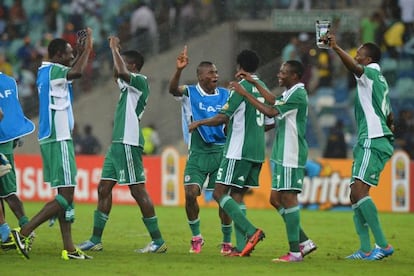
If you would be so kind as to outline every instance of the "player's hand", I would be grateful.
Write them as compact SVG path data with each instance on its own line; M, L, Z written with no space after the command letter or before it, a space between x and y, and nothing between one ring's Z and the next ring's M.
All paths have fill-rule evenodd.
M255 81L250 73L245 71L246 70L241 69L236 73L235 78L238 80L244 79L250 82L250 83L254 83Z
M0 177L10 172L12 168L9 161L6 156L2 153L0 153Z
M387 125L391 131L392 132L394 133L395 131L394 117L392 111L387 117Z
M14 140L13 141L13 148L20 147L22 147L24 143L24 139L22 138L18 138Z
M199 121L196 121L192 122L189 124L188 129L190 133L194 131L194 130L200 126L198 122Z
M86 30L87 35L86 38L85 44L85 48L91 50L93 49L93 33L91 28L87 27Z
M0 109L0 122L3 118L3 112L1 108Z
M109 43L109 45L111 49L118 49L118 51L121 47L120 46L120 39L118 37L114 36L110 36L108 37Z
M188 65L189 62L187 54L187 45L185 45L182 52L181 52L177 58L176 65L177 69L181 69L180 70L184 68Z
M328 44L330 48L335 49L333 48L337 47L336 40L336 38L334 34L328 33L330 34L328 34L323 38L327 41L327 45Z
M244 96L248 94L248 92L238 83L240 82L234 81L233 81L229 83L229 89L234 91L242 96Z

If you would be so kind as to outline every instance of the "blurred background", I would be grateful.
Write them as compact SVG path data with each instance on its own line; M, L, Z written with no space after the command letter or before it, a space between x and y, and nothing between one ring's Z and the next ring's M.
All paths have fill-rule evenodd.
M353 117L353 99L356 83L332 51L317 48L315 41L315 20L331 20L331 31L336 33L340 45L353 55L361 43L374 42L381 46L383 53L381 66L390 86L390 94L396 122L396 147L405 149L414 160L414 1L410 0L242 0L81 0L0 0L0 71L15 77L18 83L20 100L26 115L37 124L38 102L36 87L36 73L41 61L47 58L47 45L52 38L61 37L74 45L77 31L88 26L94 30L94 49L86 72L82 79L75 82L74 107L76 125L74 141L84 141L77 146L77 153L88 154L103 154L111 139L113 114L120 92L112 77L112 62L107 40L108 35L116 35L120 37L123 49L136 49L144 54L146 61L141 73L148 76L151 92L146 111L141 122L143 127L149 128L154 144L151 154L158 154L167 146L173 145L184 155L186 150L181 131L181 106L168 92L168 82L175 70L175 60L184 45L188 45L189 65L184 71L181 78L182 84L196 83L196 67L200 61L208 60L216 64L219 71L221 87L234 79L236 55L243 49L250 48L260 55L261 63L258 73L275 94L281 93L276 77L279 67L284 60L295 59L302 61L307 69L303 80L309 92L309 116L307 134L311 158L325 157L336 158L351 157L350 152L355 139L355 125ZM23 146L16 149L17 153L39 153L36 133L25 137ZM267 133L269 152L274 133Z

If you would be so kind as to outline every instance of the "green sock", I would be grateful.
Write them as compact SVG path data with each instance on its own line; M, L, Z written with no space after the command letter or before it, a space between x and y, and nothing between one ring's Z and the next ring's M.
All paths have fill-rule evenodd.
M198 217L197 219L192 221L188 221L188 223L190 227L192 234L192 236L197 236L201 235L200 228L200 220Z
M103 233L106 223L109 218L109 216L98 210L95 210L94 213L94 224L92 237L89 240L95 244L100 243L102 238Z
M223 235L223 243L229 243L231 242L232 226L231 224L227 225L221 224L221 228Z
M232 219L236 226L239 227L242 232L243 233L250 236L254 234L257 228L246 218L236 202L232 197L228 195L225 195L220 198L219 203L220 205L225 211Z
M235 224L234 223L236 242L236 247L238 251L242 251L244 248L246 244L247 238L246 240L246 236L239 227ZM245 204L243 203L239 203L239 207L242 212L245 217L247 213L247 209Z
M286 230L289 243L290 251L291 252L300 252L299 245L299 231L300 219L299 206L296 206L291 208L285 209L285 213L284 214Z
M308 237L301 227L300 225L299 232L299 243L301 243L308 240L309 239ZM285 218L284 215L285 210L282 206L281 208L277 209L278 212L282 217L285 222Z
M20 217L18 221L20 227L22 227L29 222L29 221L28 217L24 215L25 216Z
M378 218L378 214L377 209L374 203L371 198L372 197L367 196L357 202L359 208L363 217L371 230L375 239L376 244L381 247L384 248L388 246L388 243L384 235Z
M158 221L156 216L149 218L142 218L145 225L151 237L155 244L160 245L164 243L164 241L161 235L161 233L158 226Z
M369 229L361 212L357 205L357 204L352 205L352 206L354 213L353 219L354 221L355 228L359 238L360 242L360 250L365 253L369 253L371 251L370 238L369 233Z

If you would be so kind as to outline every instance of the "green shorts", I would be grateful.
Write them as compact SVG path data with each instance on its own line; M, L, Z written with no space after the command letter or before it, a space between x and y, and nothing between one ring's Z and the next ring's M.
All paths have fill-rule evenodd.
M14 158L13 154L9 154L5 153L4 154L7 158L12 168L9 173L5 174L4 176L0 177L0 198L4 198L10 196L8 195L14 194L17 192L16 181L16 176L14 162Z
M223 158L221 162L219 170L217 176L216 182L226 185L235 186L239 188L248 187L254 188L255 187L259 187L259 176L262 165L263 164L246 160L239 160L233 159Z
M378 186L379 177L386 164L391 157L393 153L393 145L390 139L386 137L379 137L381 138L369 139L365 139L361 140L354 146L353 153L354 159L352 169L351 185L354 183L355 179L359 179L365 183L372 186Z
M210 190L214 189L217 174L223 154L221 151L220 152L204 153L195 152L191 152L188 158L185 169L184 174L184 185L198 185L201 190L207 178L208 178L208 181L206 189Z
M299 193L302 192L303 182L304 177L305 173L305 168L295 168L285 167L280 164L275 164L272 179L272 190L283 191L295 191Z
M107 152L105 156L102 172L101 179L108 180L116 181L120 185L129 185L143 183L146 181L142 159L142 154L143 150L141 147L135 146L119 143L112 143Z
M76 186L76 180L77 168L76 166L74 149L72 140L64 140L41 144L40 147L42 157L43 165L43 173L44 181L50 184L52 188L57 188L71 186Z

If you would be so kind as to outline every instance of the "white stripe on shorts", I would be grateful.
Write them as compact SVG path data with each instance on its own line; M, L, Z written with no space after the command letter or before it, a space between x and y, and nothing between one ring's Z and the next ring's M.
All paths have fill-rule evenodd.
M129 176L129 183L136 183L136 178L134 166L134 162L131 150L131 146L126 144L124 146L127 163L127 167Z
M73 184L72 182L71 184L71 179L70 160L68 150L68 146L66 141L63 141L60 143L61 145L62 162L63 168L64 180L64 184L67 185Z
M364 144L364 146L363 151L364 149L363 159L361 165L361 166L358 171L358 178L363 179L366 173L369 163L371 152L370 148L371 144L371 139L365 139Z
M232 184L232 179L234 171L236 160L234 159L227 159L229 160L228 164L227 169L225 180L224 182L227 184Z
M285 181L284 185L285 189L291 189L292 185L291 179L292 173L292 168L287 167L283 167L284 173L284 183Z

